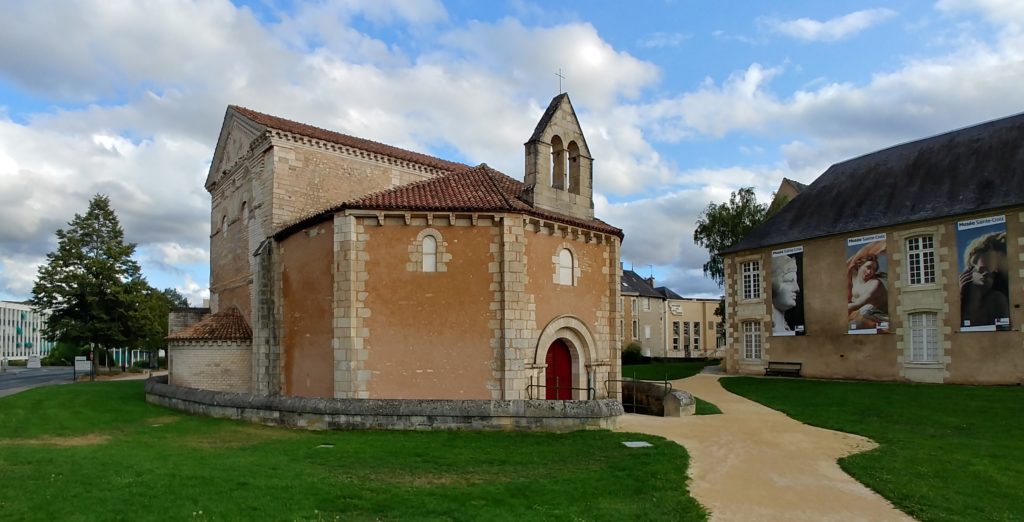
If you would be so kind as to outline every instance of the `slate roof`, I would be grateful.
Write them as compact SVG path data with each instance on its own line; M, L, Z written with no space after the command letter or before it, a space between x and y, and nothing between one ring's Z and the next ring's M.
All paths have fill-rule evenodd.
M166 337L167 341L233 340L252 341L252 332L239 310L234 306L224 311L213 314L190 326Z
M654 289L665 298L673 300L681 300L685 299L667 287L658 287Z
M720 253L726 254L827 236L1010 207L1024 204L1024 113L896 146L833 165L793 200L734 246Z
M643 278L635 272L631 270L623 270L621 281L621 292L635 293L641 296L663 299L665 297L656 290Z
M623 237L622 231L598 219L586 220L536 209L523 200L524 184L486 165L482 164L469 169L445 174L429 179L374 193L318 211L282 228L274 237L279 240L338 211L346 209L434 211L447 212L519 212L553 221Z
M275 129L355 148L439 169L452 171L468 168L465 164L453 162L369 140L352 136L294 121L258 112L247 108L230 104L229 108L261 125Z

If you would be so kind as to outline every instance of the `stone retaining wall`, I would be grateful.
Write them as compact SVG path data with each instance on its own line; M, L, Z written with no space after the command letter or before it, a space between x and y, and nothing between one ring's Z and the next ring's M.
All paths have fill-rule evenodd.
M623 405L628 409L635 403L636 409L635 413L658 416L675 417L695 414L695 401L692 395L687 392L679 390L672 390L661 384L655 382L635 381L628 380L622 382Z
M242 420L256 423L314 430L334 429L441 430L513 430L563 432L584 429L614 429L623 410L621 404L613 400L577 401L513 400L413 400L381 399L336 399L254 395L242 393L218 392L169 385L165 376L151 378L144 384L147 402L197 415Z

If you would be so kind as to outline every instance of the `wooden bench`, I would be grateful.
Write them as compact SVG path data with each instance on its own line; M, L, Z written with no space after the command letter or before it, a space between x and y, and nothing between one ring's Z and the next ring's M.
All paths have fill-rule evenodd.
M802 362L780 361L769 361L767 366L765 369L765 375L785 375L799 377L802 367Z

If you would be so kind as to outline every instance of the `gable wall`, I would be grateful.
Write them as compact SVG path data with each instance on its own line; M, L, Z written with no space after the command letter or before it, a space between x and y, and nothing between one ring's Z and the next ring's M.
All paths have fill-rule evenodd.
M1024 381L1024 269L1024 213L1018 208L1000 212L986 212L909 225L872 230L774 247L804 246L802 294L807 335L788 337L771 335L771 249L742 252L726 257L726 290L728 326L727 369L730 373L762 374L767 360L803 362L803 375L810 377L885 380L904 380L972 384L1012 384ZM985 332L960 332L959 254L956 244L956 221L993 215L1006 215L1011 331ZM890 333L859 335L848 334L846 256L846 239L885 231L889 265L887 283ZM908 315L916 310L938 313L939 327L940 359L937 364L910 363ZM922 233L932 234L936 242L937 284L924 287L910 287L905 267L905 239ZM760 299L742 300L740 293L741 280L740 263L750 259L761 259L762 290ZM763 360L749 361L743 359L741 322L750 320L761 322Z

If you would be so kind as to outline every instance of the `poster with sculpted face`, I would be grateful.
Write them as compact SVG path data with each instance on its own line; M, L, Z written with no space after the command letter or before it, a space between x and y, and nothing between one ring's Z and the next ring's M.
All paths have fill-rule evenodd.
M961 310L960 332L1010 330L1010 313L1007 253L1007 240L1005 216L992 216L957 222L957 250L959 254L959 279Z
M802 293L803 279L803 250L801 246L772 251L771 281L772 291L772 320L774 336L789 336L805 334L803 297Z
M846 248L847 308L848 334L870 334L889 332L888 292L887 283L888 258L886 248L886 233L848 238Z

